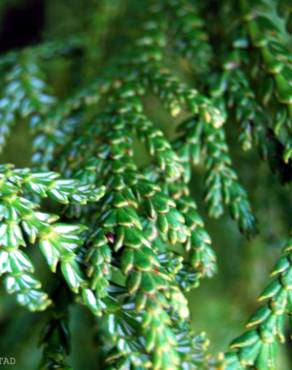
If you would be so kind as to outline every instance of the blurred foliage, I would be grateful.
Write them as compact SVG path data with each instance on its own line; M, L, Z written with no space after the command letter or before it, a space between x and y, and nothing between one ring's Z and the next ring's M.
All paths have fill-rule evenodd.
M218 271L211 279L203 279L199 287L187 293L192 319L192 327L196 333L204 330L210 340L210 352L214 355L227 349L230 342L242 332L247 319L258 307L257 298L267 283L275 261L279 258L283 244L290 232L292 211L290 178L292 172L291 131L285 111L286 105L276 75L265 77L266 70L259 68L259 47L249 53L251 47L232 48L237 41L246 41L246 28L241 27L236 14L239 4L235 1L202 1L190 1L205 19L204 33L199 30L199 43L190 50L186 49L193 42L194 34L187 35L181 40L176 39L182 30L174 23L166 46L167 64L183 82L215 100L217 108L229 111L225 126L226 140L234 168L249 198L256 216L259 233L250 240L242 235L233 221L225 214L219 219L210 219L203 195L206 190L204 183L205 169L201 162L193 170L189 184L190 192L204 221L217 257ZM92 0L42 0L46 20L39 31L44 41L75 38L71 49L57 57L45 57L42 68L48 87L45 93L58 101L71 96L78 86L85 86L104 73L105 65L112 72L124 49L132 49L136 47L132 40L136 38L148 1ZM0 356L13 356L18 361L14 369L29 370L38 367L42 357L42 349L37 347L40 332L51 313L29 313L15 303L14 298L5 294L1 286L0 321L1 334L0 343ZM88 310L81 306L73 305L69 308L72 349L67 361L75 369L96 370L100 346L98 335L102 325L94 320ZM36 166L39 158L32 163L32 152L51 158L50 143L44 148L31 149L36 135L44 135L41 131L29 129L26 118L17 117L17 122L7 140L0 163L14 163L17 167ZM184 111L177 117L172 118L166 105L157 100L152 92L142 97L146 114L171 141L182 120L189 117ZM256 1L271 18L271 23L275 25L282 43L291 52L291 6L288 1L267 1ZM285 345L281 347L277 369L290 370L292 365L291 343L288 339ZM50 287L50 273L36 251L30 251L29 255L41 277ZM141 165L149 164L150 157L141 141L134 139L135 162ZM26 7L26 0L4 1L0 3L1 20L7 15L8 9ZM90 122L99 113L99 109L81 112L83 122ZM52 103L42 102L42 110L39 116L42 125ZM257 123L264 128L250 133L250 121ZM245 98L249 101L242 116L239 111ZM208 47L209 41L204 39L205 30L209 34L211 51ZM291 53L289 60L282 58L291 70ZM227 67L235 64L240 60L240 69ZM32 45L32 54L42 53ZM258 86L258 81L268 81L264 87ZM270 129L269 134L261 136L266 127ZM280 112L284 118L271 119ZM253 68L248 67L249 59L254 62ZM173 6L172 12L176 12L176 1ZM172 46L176 48L175 56L171 50ZM282 122L275 128L274 121ZM245 148L253 147L251 151L241 150ZM256 98L249 92L256 91ZM225 81L218 80L224 74ZM59 161L59 157L54 157L55 163ZM65 139L61 136L58 145ZM185 141L192 135L187 133ZM195 18L200 26L200 18ZM292 331L287 330L287 338ZM262 107L257 101L263 101Z

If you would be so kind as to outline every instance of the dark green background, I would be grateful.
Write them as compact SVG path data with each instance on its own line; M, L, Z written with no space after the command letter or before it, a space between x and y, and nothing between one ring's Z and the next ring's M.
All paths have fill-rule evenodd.
M288 186L281 186L276 178L259 158L255 151L243 153L238 143L236 124L230 120L227 124L228 141L233 159L241 181L248 190L259 224L260 235L249 242L240 234L235 223L226 215L219 220L210 220L206 215L202 198L203 172L201 168L195 169L191 186L192 193L198 203L218 257L218 273L213 279L203 281L200 287L188 295L192 314L193 326L196 331L206 331L211 341L210 349L214 352L224 351L231 339L241 333L249 315L257 308L256 298L268 281L269 273L289 232L292 210ZM0 49L2 53L12 48L19 47L39 41L43 37L57 37L61 34L65 36L90 28L86 19L98 1L62 0L32 1L2 0L0 4L1 27L0 32ZM0 356L15 356L17 361L16 369L27 370L36 368L41 355L41 350L36 348L39 332L44 322L44 317L40 314L32 314L17 305L13 297L5 295L1 286L0 317ZM44 67L48 72L48 78L56 95L63 96L79 81L98 73L103 67L104 56L114 54L115 46L111 39L105 43L104 55L100 55L98 50L93 52L92 58L96 57L101 61L94 71L86 63L80 66L78 61L66 58L50 62ZM89 336L91 321L85 308L75 306L72 310L71 324L73 339L73 351L71 363L76 370L96 370L93 339ZM1 159L1 163L13 162L18 166L29 166L31 138L25 122L19 121ZM150 117L170 136L176 126L154 97L150 96L144 102ZM281 347L279 369L284 370L292 369L291 341ZM144 148L137 144L137 161L147 161ZM46 267L40 262L41 273L46 277ZM37 261L39 256L33 251L33 256Z

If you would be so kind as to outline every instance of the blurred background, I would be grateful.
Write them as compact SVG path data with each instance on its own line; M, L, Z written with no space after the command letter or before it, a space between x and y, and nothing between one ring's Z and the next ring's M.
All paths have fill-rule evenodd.
M239 232L235 223L227 215L216 221L207 217L202 199L204 173L200 167L194 169L191 191L198 204L213 242L218 259L218 272L214 278L202 281L201 286L188 295L191 309L193 327L196 332L205 331L210 339L210 350L214 353L226 350L228 343L242 331L249 316L257 307L256 298L268 281L270 272L288 235L291 224L292 205L288 186L282 186L265 163L260 160L255 150L246 153L242 151L237 139L238 133L235 122L229 121L227 125L227 137L233 160L241 181L248 191L255 212L259 222L259 235L252 240L246 240ZM56 38L61 35L65 37L83 31L88 32L88 47L86 52L75 51L74 58L66 57L48 61L44 68L53 92L58 96L63 97L79 82L85 82L100 73L107 58L115 53L117 49L113 28L103 33L95 26L100 23L106 26L107 19L113 15L115 0L100 1L87 0L0 0L0 50L2 54L16 48L34 44L45 38ZM42 314L31 314L16 304L14 298L5 294L1 285L0 314L0 357L11 356L16 358L17 364L13 368L24 370L37 369L42 350L37 348L39 332L44 323ZM91 321L86 310L79 306L71 308L71 322L73 349L70 362L75 370L96 370L93 339L87 334L90 329ZM30 147L31 139L25 122L18 122L4 152L0 157L1 163L13 163L18 166L30 166ZM149 115L166 134L171 136L174 130L175 124L155 98L150 95L145 101L145 106ZM292 349L291 342L287 341L286 345L282 346L279 355L279 369L288 370L292 368ZM137 144L138 160L144 161L144 149ZM45 278L46 268L35 254L35 258ZM99 48L94 46L98 39ZM119 35L123 40L123 30ZM102 13L95 10L102 9Z

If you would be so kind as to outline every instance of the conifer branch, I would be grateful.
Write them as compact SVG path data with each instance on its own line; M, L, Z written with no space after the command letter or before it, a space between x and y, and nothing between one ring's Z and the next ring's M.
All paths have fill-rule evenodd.
M212 56L212 52L209 40L208 34L206 31L205 23L199 12L198 5L195 1L193 5L189 1L181 0L171 0L166 2L166 7L170 14L170 29L172 45L174 51L190 62L192 67L192 71L195 71L197 76L203 74L209 70Z
M67 364L66 357L69 353L71 348L69 325L68 321L69 317L68 310L68 304L70 301L67 291L58 285L53 296L54 306L51 310L50 315L40 335L39 341L39 345L44 347L40 367L41 370L49 370L57 368L61 370L71 370L72 368Z
M6 85L0 102L1 110L1 126L0 147L3 151L3 147L12 128L18 119L29 119L29 122L32 128L37 124L48 111L54 101L53 98L46 93L46 87L41 73L37 65L31 55L21 51L18 56L15 64L6 75Z
M28 169L18 170L8 165L1 167L1 226L0 230L1 242L1 275L5 274L5 286L8 293L16 293L18 302L32 310L44 310L51 302L47 294L41 290L41 283L34 278L34 267L29 257L20 248L33 244L37 244L44 255L52 271L55 272L58 262L60 262L62 272L65 279L72 290L77 292L83 279L77 262L74 250L83 242L79 235L84 231L84 226L78 225L69 225L57 222L58 216L37 211L38 204L28 199L25 195L27 191L30 195L34 194L43 197L48 197L60 203L86 204L87 201L95 201L103 195L105 189L95 190L88 186L83 186L74 181L59 179L57 174L51 173L34 174Z
M292 314L291 296L292 288L291 282L292 270L292 262L291 258L292 244L291 236L283 250L282 255L276 264L272 273L272 280L259 297L259 301L266 301L252 316L247 325L247 331L232 342L230 346L230 352L227 353L227 362L226 369L243 369L255 367L260 370L268 369L271 370L276 368L275 362L278 344L278 342L283 343L285 339L286 316Z
M264 95L266 105L270 104L272 96L279 104L277 113L274 117L273 129L276 136L282 141L285 146L284 159L287 163L291 157L291 127L292 111L291 106L292 102L291 73L291 61L289 55L289 50L285 45L276 26L271 20L268 12L265 12L265 8L263 2L259 0L252 4L248 1L242 0L240 4L241 13L243 18L243 26L246 30L252 46L257 50L260 57L259 68L262 73L262 78L268 92Z

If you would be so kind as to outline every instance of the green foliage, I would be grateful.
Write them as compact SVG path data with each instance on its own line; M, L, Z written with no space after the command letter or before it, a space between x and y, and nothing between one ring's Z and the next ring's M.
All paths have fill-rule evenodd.
M247 325L248 331L236 339L231 344L231 349L236 351L228 353L228 368L233 369L239 369L254 366L258 369L273 369L277 367L275 361L278 345L278 341L282 343L285 341L285 329L286 315L291 313L292 298L291 293L292 259L291 261L292 239L290 238L285 246L281 257L276 264L272 274L273 279L270 283L264 290L259 299L261 301L266 300L266 303L259 308L257 310L250 319Z
M29 256L19 248L37 244L45 258L52 272L56 272L56 265L60 262L61 270L67 283L72 290L77 293L83 280L77 261L77 257L74 251L82 242L80 235L84 230L84 225L73 225L57 222L58 216L38 211L39 203L29 199L28 195L36 195L42 197L48 197L62 204L84 204L88 201L95 201L103 195L104 189L97 191L89 186L84 186L73 180L61 180L57 174L52 172L42 173L32 173L29 169L18 170L8 165L1 167L1 227L0 231L1 241L1 264L0 273L5 276L5 286L8 293L15 293L19 303L26 306L33 311L46 309L51 302L47 294L41 290L41 283L34 278L34 268Z
M273 280L260 297L267 300L250 319L247 332L235 340L225 355L212 356L207 352L208 342L204 334L193 333L186 293L198 286L203 278L212 277L217 270L216 255L201 213L191 192L192 177L203 171L203 193L208 215L215 219L223 215L226 207L242 233L249 239L258 233L257 221L253 213L248 194L234 165L226 128L226 121L237 121L239 129L236 136L244 151L255 147L284 183L292 178L291 93L291 58L286 40L285 20L271 15L276 9L262 1L225 1L218 5L218 19L223 19L220 35L208 20L212 13L211 4L180 0L145 1L145 11L136 0L104 2L97 5L93 0L85 31L68 39L49 41L3 55L0 59L0 67L4 77L0 105L0 147L2 151L17 121L27 122L32 136L32 169L16 169L11 165L1 165L0 171L0 270L7 292L16 294L17 301L32 311L44 311L50 306L50 316L39 341L44 350L40 369L71 369L66 358L70 351L69 308L75 301L86 305L98 326L99 367L105 369L152 369L156 370L197 369L275 369L277 341L284 342L287 314L292 314L291 277L291 239L273 272ZM47 74L53 58L74 60L76 50L81 50L83 57L80 80L58 97ZM42 288L29 252L36 244L50 269L49 292ZM161 129L145 106L149 96L164 107L172 126L170 134ZM118 55L105 49L111 39L117 39ZM147 151L147 160L140 164L137 143ZM38 210L48 207L60 216Z

